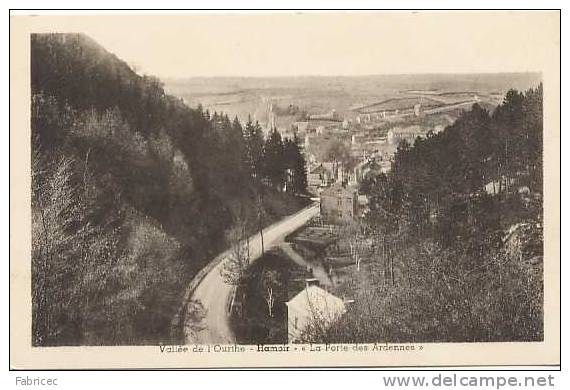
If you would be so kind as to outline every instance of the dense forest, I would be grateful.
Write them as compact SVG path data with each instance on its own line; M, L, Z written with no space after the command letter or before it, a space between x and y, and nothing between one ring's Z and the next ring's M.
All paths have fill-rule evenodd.
M224 115L187 107L181 99L166 94L159 79L137 74L125 63L83 34L36 34L31 36L32 215L32 319L33 345L79 345L154 344L169 341L172 319L180 305L185 286L206 261L227 245L226 235L236 219L248 221L251 232L305 205L306 176L305 163L297 139L283 139L274 128L265 138L261 125L250 120L243 124Z
M330 329L317 322L305 332L307 341L336 342L402 342L537 341L543 339L543 265L542 84L523 93L513 90L507 93L503 102L491 114L476 104L442 132L416 139L413 146L402 141L394 157L391 171L387 174L372 169L361 184L360 191L369 197L369 211L357 227L357 234L363 244L362 265L336 293L354 299L347 312Z

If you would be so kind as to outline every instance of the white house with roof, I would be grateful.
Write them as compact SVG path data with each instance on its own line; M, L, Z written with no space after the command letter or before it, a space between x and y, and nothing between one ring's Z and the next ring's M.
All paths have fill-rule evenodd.
M301 336L308 325L315 321L324 326L328 326L335 320L339 318L346 310L344 301L316 285L309 285L286 303L288 310L288 338L290 343L295 342L300 340Z

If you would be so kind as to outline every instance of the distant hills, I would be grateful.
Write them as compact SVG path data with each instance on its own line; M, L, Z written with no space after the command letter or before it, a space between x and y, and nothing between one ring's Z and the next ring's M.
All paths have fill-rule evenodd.
M391 99L405 99L423 94L426 98L430 94L439 95L444 99L451 100L453 94L477 94L488 97L495 105L499 103L504 95L509 89L526 90L539 84L541 80L541 73L484 73L480 74L422 74L400 75L340 76L258 77L202 77L179 79L165 79L165 88L168 92L180 97L191 106L201 105L212 110L221 110L245 119L248 114L253 114L261 121L266 120L267 103L271 101L282 106L296 105L310 114L327 112L334 108L340 114L349 118L354 114L350 108L357 106L367 106Z

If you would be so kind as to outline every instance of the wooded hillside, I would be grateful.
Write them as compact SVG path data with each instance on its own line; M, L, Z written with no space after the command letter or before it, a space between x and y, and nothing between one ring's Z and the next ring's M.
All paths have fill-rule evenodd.
M371 172L362 183L361 191L369 196L370 212L351 229L361 244L351 255L362 259L347 282L337 288L337 294L354 300L346 314L328 329L317 324L306 332L306 340L316 342L433 342L536 341L543 340L543 266L542 85L522 93L511 89L492 114L475 104L442 132L417 139L412 146L404 142L399 146L389 174Z
M262 167L276 166L268 161L264 137L259 125L251 121L243 126L237 119L232 121L226 115L188 108L180 99L166 94L158 78L138 75L125 63L83 34L37 34L31 36L32 213L33 345L116 344L153 344L169 341L170 322L179 306L186 284L197 271L226 245L226 233L237 218L248 220L251 231L301 207L305 202L294 195L304 192L307 183L297 141L272 138L272 156L279 161L279 170L270 172Z

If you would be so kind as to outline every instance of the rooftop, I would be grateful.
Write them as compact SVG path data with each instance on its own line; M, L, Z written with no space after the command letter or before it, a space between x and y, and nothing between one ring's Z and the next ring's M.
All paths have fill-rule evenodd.
M315 285L310 285L300 292L287 303L288 308L298 313L304 313L308 316L326 316L332 318L345 312L345 306L344 301L323 289Z
M310 171L311 174L321 174L330 173L330 171L321 164L317 167Z
M321 195L336 196L354 196L356 192L357 191L348 187L343 187L342 185L336 184L322 191Z

